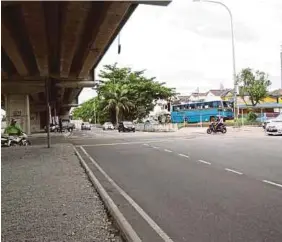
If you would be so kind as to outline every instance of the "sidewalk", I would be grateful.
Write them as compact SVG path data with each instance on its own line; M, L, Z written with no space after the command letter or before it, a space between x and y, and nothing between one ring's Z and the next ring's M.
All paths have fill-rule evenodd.
M109 219L102 203L97 193L92 186L82 168L70 144L56 144L52 148L48 149L43 146L17 147L2 148L2 237L2 241L74 241L85 242L93 241L97 242L112 241L122 241Z

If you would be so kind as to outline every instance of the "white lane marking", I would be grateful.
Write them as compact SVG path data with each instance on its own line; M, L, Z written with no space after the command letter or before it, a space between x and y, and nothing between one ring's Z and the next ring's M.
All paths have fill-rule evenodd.
M98 164L86 151L81 145L80 148L91 161L96 167L112 185L112 186L116 188L121 195L130 203L143 218L152 228L165 242L173 242L173 241L152 219L133 199L123 190L114 182Z
M272 185L277 186L281 188L282 188L282 184L275 183L267 180L263 180L264 183L267 183Z
M149 144L142 144L145 146L149 146Z
M142 144L145 142L143 141L135 141L137 142L131 141L133 142L122 142L110 143L94 144L90 144L80 145L83 147L94 147L107 146L124 145L138 144ZM146 142L149 143L156 143L169 142L170 140L171 139L168 139L164 140L153 140Z
M151 148L158 149L160 148L156 146L152 146L153 147Z
M243 175L243 173L237 171L232 169L226 168L225 169L226 171L234 173L239 175Z
M78 157L85 168L90 178L95 185L101 196L104 200L108 207L113 213L115 217L118 221L118 223L123 224L123 227L127 229L126 233L127 232L126 238L128 236L134 241L142 242L140 241L142 241L139 237L135 231L126 219L107 192L106 191L99 181L90 169L89 167L76 148L74 147L75 152Z
M165 149L163 150L166 152L173 152L171 150Z
M211 165L211 163L203 160L198 160L199 162L209 165Z
M190 157L187 155L182 154L178 154L178 155L189 159Z

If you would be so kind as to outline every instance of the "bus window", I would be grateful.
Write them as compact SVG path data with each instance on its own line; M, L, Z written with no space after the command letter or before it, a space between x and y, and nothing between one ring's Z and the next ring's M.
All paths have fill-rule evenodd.
M209 102L204 102L203 105L204 110L205 109L209 108Z
M209 108L213 108L213 102L208 102L206 103L208 107Z
M218 108L220 105L220 101L214 101L213 104L213 108Z

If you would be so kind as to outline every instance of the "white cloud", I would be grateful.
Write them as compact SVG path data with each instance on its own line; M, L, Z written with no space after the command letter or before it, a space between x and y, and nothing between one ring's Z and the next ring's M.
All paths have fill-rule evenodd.
M131 18L121 32L121 39L122 49L121 54L117 56L117 39L113 44L102 60L98 68L99 69L105 64L110 64L118 61L120 66L129 66L135 69L147 69L147 76L156 76L158 81L165 81L170 87L176 87L179 93L188 93L195 90L199 86L200 90L206 90L210 88L219 88L220 82L226 87L232 87L232 59L229 16L226 10L221 6L209 3L197 3L187 0L174 0L168 7L161 7L145 5L140 5L133 14ZM282 0L225 0L224 3L229 6L233 14L235 38L237 72L244 67L249 67L267 72L272 80L272 88L279 88L281 84L280 77L280 44L282 44ZM87 99L93 96L93 90L89 91L84 90L79 99Z

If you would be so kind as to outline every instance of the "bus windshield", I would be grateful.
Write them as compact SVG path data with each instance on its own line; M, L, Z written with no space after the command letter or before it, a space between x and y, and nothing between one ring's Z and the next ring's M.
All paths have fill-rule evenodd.
M226 108L233 108L232 103L228 101L223 101L223 107Z

